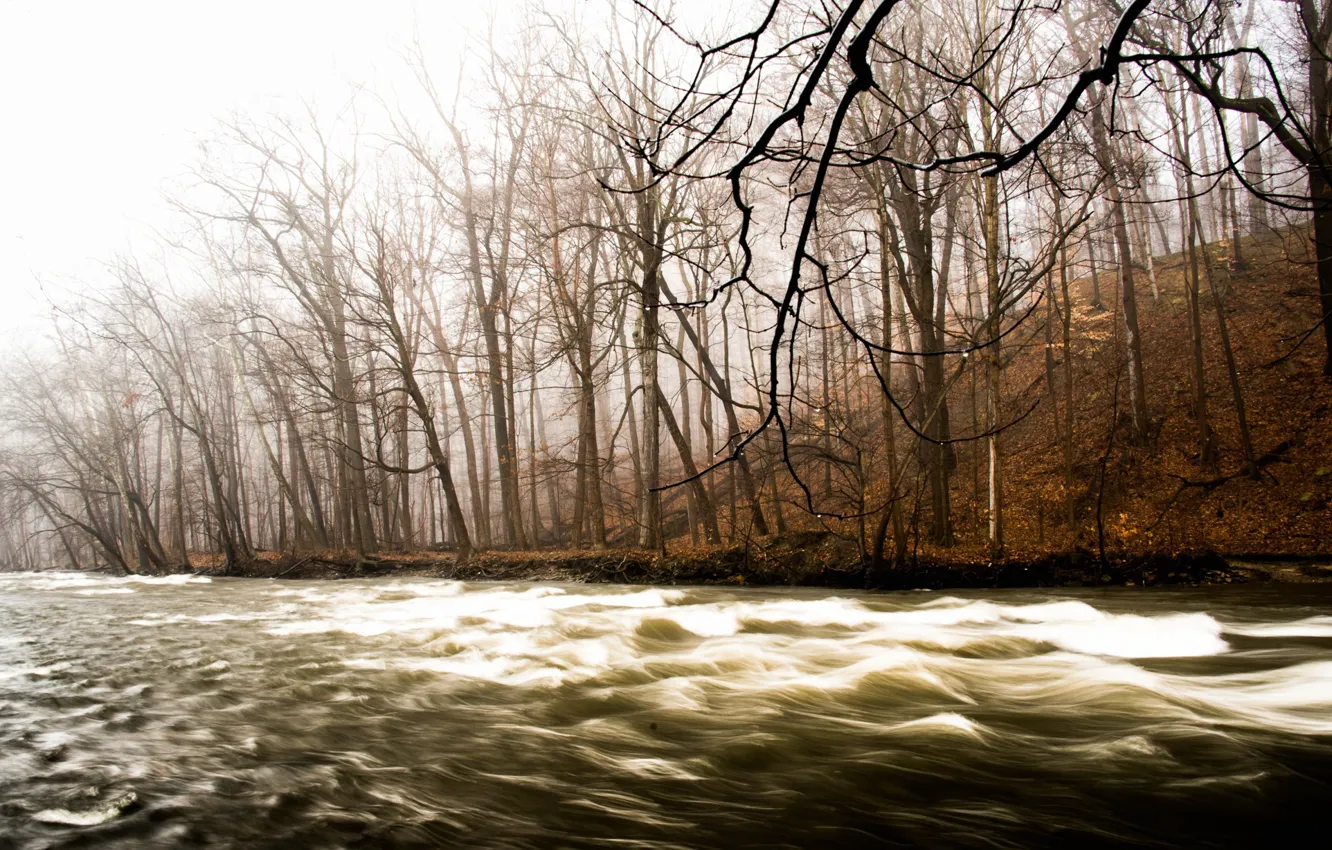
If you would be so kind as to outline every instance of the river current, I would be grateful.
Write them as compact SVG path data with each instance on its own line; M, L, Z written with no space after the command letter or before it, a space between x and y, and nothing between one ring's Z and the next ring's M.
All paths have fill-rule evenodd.
M659 588L393 580L339 582L130 578L46 573L0 576L0 848L757 847L1320 847L1332 806L1332 586L867 594L787 589Z

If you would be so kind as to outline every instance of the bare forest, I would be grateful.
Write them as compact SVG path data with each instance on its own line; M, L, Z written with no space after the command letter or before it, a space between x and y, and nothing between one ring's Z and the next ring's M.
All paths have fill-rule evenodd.
M428 42L403 60L416 87L401 103L350 93L344 106L222 120L169 204L179 227L106 263L103 277L52 298L48 344L11 352L0 369L0 562L18 570L54 564L127 573L243 572L255 565L434 563L606 553L605 560L744 550L795 539L881 572L926 559L959 564L1084 553L1097 559L1192 550L1303 556L1332 552L1332 323L1332 3L1320 0L744 1L723 11L697 3L599 2L516 6L505 25L474 35L454 77L432 73Z

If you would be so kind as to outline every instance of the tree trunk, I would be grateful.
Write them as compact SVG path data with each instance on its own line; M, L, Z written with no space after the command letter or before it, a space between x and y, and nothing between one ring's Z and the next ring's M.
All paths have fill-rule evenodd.
M1200 467L1214 471L1219 458L1208 411L1204 363L1200 305L1199 301L1200 283L1198 252L1207 250L1205 243L1199 246L1195 239L1195 233L1201 233L1196 221L1197 208L1191 197L1194 191L1190 141L1191 137L1186 102L1181 98L1181 109L1177 114L1167 93L1165 106L1172 129L1171 135L1181 172L1177 177L1183 183L1185 200L1180 203L1181 244L1188 263L1188 273L1183 277L1189 323L1190 343L1190 373L1193 390L1193 411L1198 437L1198 454Z
M491 547L489 514L486 509L487 501L482 495L480 469L472 419L469 412L457 361L442 331L437 303L432 303L435 312L429 325L437 348L441 354L448 377L458 418L458 426L462 433L467 465L468 485L474 525L480 547L484 549ZM435 297L431 289L432 302Z
M666 282L661 280L661 292L681 322L704 367L704 373L711 381L711 390L721 402L727 419L728 443L738 440L742 432L737 411L737 405L731 390L729 362L725 364L725 375L719 372L706 346L701 343L697 333L687 321L688 317ZM735 463L740 468L739 483L745 499L749 503L751 520L754 533L766 537L770 532L761 504L755 477L749 458L742 451ZM729 359L729 338L725 350Z
M665 543L661 525L660 465L660 417L656 397L659 392L658 373L660 278L661 249L657 242L656 207L655 198L640 197L639 230L640 249L644 260L641 287L641 312L638 345L643 391L643 494L639 541L640 548L656 550L659 555L665 555Z
M988 523L988 540L991 557L999 558L1004 548L1004 504L1002 451L1000 439L1000 401L1002 374L1000 339L1002 326L1003 294L1000 288L999 265L999 209L997 177L987 177L983 179L988 319L988 349L986 353L986 409L987 445L989 458L988 495L989 512Z
M717 523L716 512L711 500L698 475L698 469L689 450L689 444L680 427L663 394L658 389L657 396L658 408L663 421L680 454L686 477L690 480L688 485L698 506L699 517L709 544L720 544L720 533Z
M885 541L890 525L894 544L891 565L896 567L905 557L907 538L901 510L901 499L895 430L896 410L891 401L893 370L893 357L890 350L893 346L893 306L891 288L891 264L886 220L887 211L880 203L879 214L879 257L880 289L882 317L880 335L883 350L880 355L881 411L886 472L886 491L888 502L876 530L872 559L873 568L880 569L886 566L884 557Z
M1137 307L1133 264L1124 203L1118 181L1114 175L1122 169L1112 145L1102 114L1103 102L1092 107L1092 123L1095 142L1102 169L1111 177L1107 181L1107 190L1113 218L1113 233L1118 250L1121 282L1121 302L1128 359L1128 387L1132 441L1140 444L1146 440L1149 427L1142 354L1142 344Z

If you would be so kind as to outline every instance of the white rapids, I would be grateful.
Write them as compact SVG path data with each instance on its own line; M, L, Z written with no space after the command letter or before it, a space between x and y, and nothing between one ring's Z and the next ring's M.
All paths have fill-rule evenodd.
M787 590L496 584L417 580L292 582L171 577L151 580L45 572L0 577L0 829L19 847L50 847L63 831L96 833L98 846L193 846L206 838L222 846L602 846L607 840L645 847L790 846L875 840L946 846L1022 847L1129 842L1240 847L1294 830L1332 801L1332 595L1323 588L864 594Z

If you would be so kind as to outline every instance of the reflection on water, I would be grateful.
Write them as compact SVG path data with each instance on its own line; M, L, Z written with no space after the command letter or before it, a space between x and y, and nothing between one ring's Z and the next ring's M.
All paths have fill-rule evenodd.
M1320 832L1332 789L1332 587L865 595L804 591L469 584L425 581L282 582L41 574L0 576L0 847L689 847L922 846L927 847L1270 846Z

